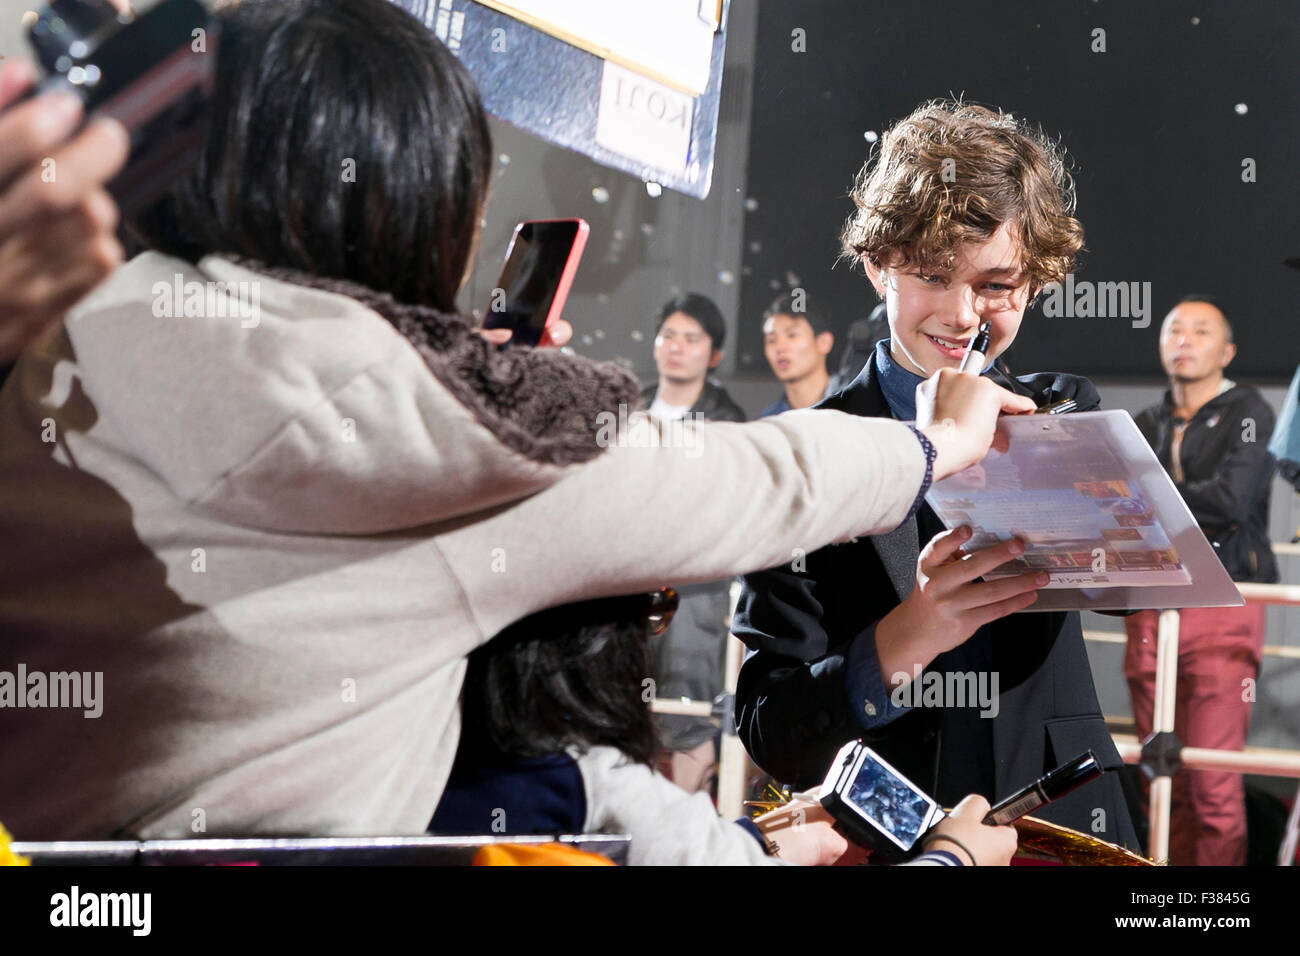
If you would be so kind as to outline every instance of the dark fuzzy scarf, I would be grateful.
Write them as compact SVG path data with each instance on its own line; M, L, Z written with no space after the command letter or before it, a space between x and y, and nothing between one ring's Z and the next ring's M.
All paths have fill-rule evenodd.
M612 362L596 362L548 348L511 347L500 351L475 332L466 317L442 313L429 307L398 302L390 295L347 280L321 277L286 267L268 267L244 257L223 255L227 260L277 280L348 296L382 316L415 347L437 380L508 448L533 460L559 466L590 460L603 451L596 441L600 413L611 413L617 422L620 404L630 412L639 405L639 385L632 375Z

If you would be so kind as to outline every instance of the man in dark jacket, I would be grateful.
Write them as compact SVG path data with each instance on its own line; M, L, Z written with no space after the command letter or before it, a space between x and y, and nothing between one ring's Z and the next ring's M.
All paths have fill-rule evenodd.
M1279 574L1267 534L1273 463L1266 447L1275 415L1257 390L1225 379L1224 370L1235 354L1231 328L1222 312L1205 295L1185 298L1164 318L1159 353L1170 384L1162 402L1141 412L1135 420L1235 581L1276 582ZM1265 630L1265 606L1249 605L1237 608L1194 608L1181 610L1175 731L1185 745L1238 750L1244 747ZM1246 846L1246 825L1242 779L1239 773L1183 771L1174 776L1170 842L1171 863L1182 865L1244 865ZM1144 739L1151 733L1155 681L1157 611L1145 611L1126 619L1128 642L1125 665L1139 738Z
M827 367L827 357L834 345L834 338L826 313L813 305L802 287L776 298L764 315L763 330L765 355L774 373L783 386L783 395L757 416L762 418L792 410L810 407L831 396L856 377L857 369L851 375L829 374Z
M726 328L721 312L711 300L696 292L668 300L659 312L654 343L654 355L658 370L658 381L642 391L642 398L649 411L660 418L677 419L690 415L709 420L744 422L747 416L720 384L708 374L722 359Z
M708 374L722 359L726 327L720 309L706 296L693 293L671 299L660 309L653 350L659 374L657 383L643 391L642 398L650 413L662 418L744 422L746 414ZM711 700L722 691L730 580L679 588L680 607L668 629L654 644L656 697ZM662 717L656 722L668 757L665 773L688 792L707 787L716 759L716 727L708 718Z

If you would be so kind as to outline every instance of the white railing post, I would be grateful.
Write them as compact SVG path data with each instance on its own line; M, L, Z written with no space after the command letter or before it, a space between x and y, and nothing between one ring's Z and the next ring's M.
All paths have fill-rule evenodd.
M729 704L724 713L722 731L720 739L717 796L717 808L725 819L735 819L743 815L747 762L747 754L735 731L735 696L738 677L744 657L745 647L742 641L729 632L741 591L739 580L732 582L730 593L730 607L727 621L728 633L725 646L723 691Z
M746 781L747 754L734 730L734 704L736 684L745 649L742 641L729 634L727 640L724 692L733 703L724 715L720 746L718 775L717 806L720 814L726 819L735 819L743 815Z
M1300 787L1298 787L1288 819L1285 835L1279 851L1278 866L1293 866L1297 849L1297 842L1300 837Z
M1179 614L1177 610L1162 610L1158 619L1156 675L1153 711L1152 733L1173 732L1176 708L1179 632ZM1151 859L1158 860L1167 859L1169 854L1169 833L1172 786L1172 776L1162 775L1154 778L1150 786L1149 832L1149 854Z

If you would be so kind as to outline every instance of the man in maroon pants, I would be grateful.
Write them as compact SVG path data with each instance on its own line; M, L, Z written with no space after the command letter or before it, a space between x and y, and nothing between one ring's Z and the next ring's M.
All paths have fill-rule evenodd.
M1267 534L1272 465L1266 446L1275 415L1257 390L1225 379L1224 370L1235 354L1231 328L1222 312L1205 296L1187 297L1168 314L1161 329L1160 354L1170 385L1162 403L1140 412L1136 420L1234 581L1276 582L1279 577ZM1244 748L1265 630L1265 608L1259 604L1236 608L1183 609L1180 614L1175 733L1188 746L1238 750ZM1244 794L1241 774L1185 770L1174 775L1169 858L1174 865L1243 865L1246 849ZM1157 611L1144 611L1125 619L1128 638L1125 664L1139 740L1151 735L1155 684Z

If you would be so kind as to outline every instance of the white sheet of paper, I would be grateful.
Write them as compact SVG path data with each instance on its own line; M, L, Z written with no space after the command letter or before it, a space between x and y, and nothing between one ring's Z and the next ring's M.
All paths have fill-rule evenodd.
M609 61L604 64L595 138L598 144L615 152L666 172L682 173L688 161L694 101L689 97Z

